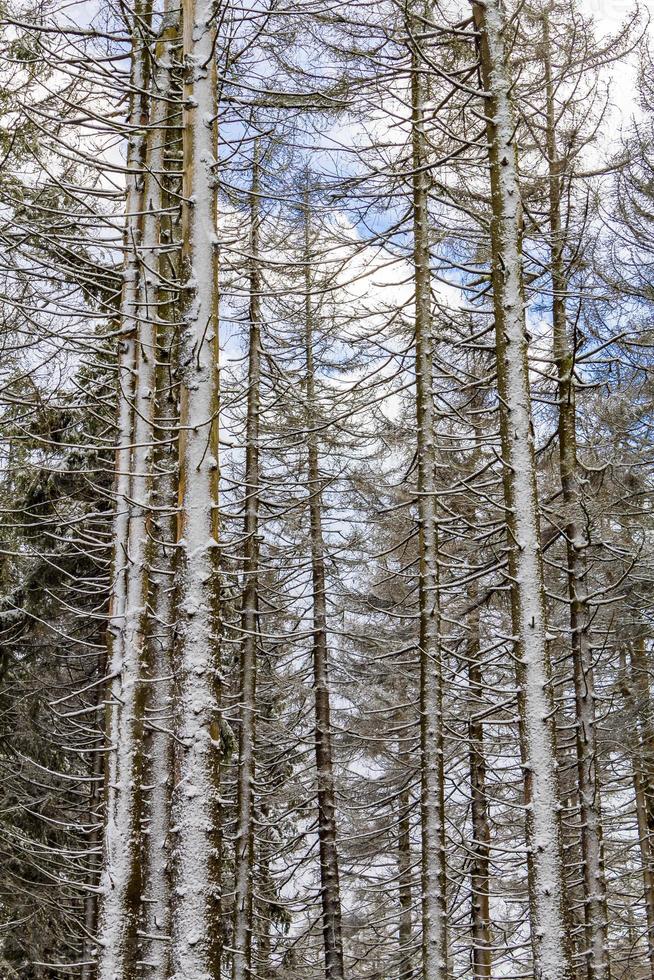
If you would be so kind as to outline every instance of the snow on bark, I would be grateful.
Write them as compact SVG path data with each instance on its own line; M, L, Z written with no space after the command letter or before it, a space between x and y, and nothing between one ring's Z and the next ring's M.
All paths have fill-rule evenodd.
M474 21L479 32L483 82L487 96L488 133L493 215L491 229L493 295L496 329L498 386L509 544L509 569L512 581L512 609L518 671L519 701L525 787L532 944L535 980L571 980L573 973L566 921L558 783L555 749L554 710L547 641L539 519L529 384L527 340L522 273L520 192L517 178L515 132L503 40L503 17L498 0L488 0L484 5L473 3Z
M114 568L111 603L110 674L112 678L107 721L108 756L107 769L103 872L100 883L101 897L98 932L99 945L98 980L115 980L124 976L135 951L139 896L139 848L138 803L141 745L138 735L142 717L140 690L140 649L128 637L134 623L134 587L140 582L139 536L131 521L134 515L132 469L144 463L132 460L132 446L135 441L135 403L142 395L142 385L136 394L139 344L137 318L139 279L139 247L142 235L143 189L143 168L146 154L147 98L146 50L140 27L148 17L149 3L137 5L135 10L131 76L130 133L127 153L125 255L120 315L121 342L119 356L118 444L116 455L115 496L116 500Z
M644 894L647 923L647 947L651 973L654 979L654 709L652 705L650 686L651 669L644 636L640 636L631 642L631 667L630 700L635 699L636 733L636 747L633 770L639 838L641 853Z
M304 207L305 333L308 445L307 450L313 605L313 658L316 768L318 805L318 827L325 970L326 980L343 980L344 976L339 865L336 817L336 800L333 767L331 710L328 670L328 640L326 579L322 512L323 501L318 442L315 431L316 419L316 394L314 356L314 316L312 292L312 262L308 192L306 192Z
M397 874L399 911L398 934L398 980L411 980L413 972L412 961L413 921L413 900L411 874L412 870L411 833L411 810L412 804L410 787L406 782L406 776L402 775L405 782L398 795L397 814ZM398 741L398 759L401 760L403 769L407 772L411 771L411 750L407 750L401 737ZM409 721L402 712L399 719L399 725L405 725Z
M435 444L436 428L433 394L433 348L434 336L431 296L427 160L424 126L424 81L418 58L414 54L412 66L412 131L416 368L416 400L417 422L420 655L420 710L422 867L422 965L424 980L442 980L447 974L447 954L443 774L442 682L438 561L437 488L435 482Z
M179 634L176 655L176 728L179 748L172 806L172 832L174 836L174 872L171 972L175 980L210 980L219 976L218 919L219 902L217 821L220 738L218 651L219 614L218 605L218 305L216 227L216 137L215 5L209 0L185 0L183 8L186 70L184 116L184 195L183 250L188 269L187 302L180 352L180 393L178 566Z
M556 113L552 73L549 13L543 13L543 61L545 73L549 194L550 252L553 300L553 347L558 379L559 439L560 472L566 524L566 547L570 626L576 709L576 744L580 813L581 846L583 866L587 973L590 980L609 980L607 904L603 849L600 787L597 769L597 743L594 672L590 630L592 617L588 599L585 518L581 496L576 433L577 426L574 369L574 356L569 345L566 296L568 291L564 254L564 233L561 212L561 165L557 146Z
M254 146L250 203L250 280L248 373L246 439L244 544L245 562L242 617L240 733L239 738L239 764L237 782L237 813L232 980L244 980L251 975L252 941L252 915L254 860L254 800L258 626L259 556L259 455L260 361L261 280L259 252L259 141Z
M171 450L169 429L163 420L175 415L168 390L168 366L166 361L158 362L159 351L170 354L172 327L161 315L161 310L171 312L159 270L166 259L163 250L162 220L168 204L168 183L176 177L166 173L166 152L173 130L169 100L177 94L173 88L173 49L179 33L179 22L167 13L155 51L156 69L153 88L153 105L146 182L143 263L143 301L141 315L154 345L148 367L148 382L154 386L152 414L151 504L149 536L149 607L151 612L147 635L148 693L144 722L146 746L144 800L145 872L142 893L144 908L143 975L156 980L167 980L169 974L170 910L170 862L169 858L170 796L173 763L171 726L172 660L174 597L171 565L174 552L176 492L174 454ZM169 265L164 268L164 276L169 277Z
M478 608L472 613L467 654L469 658L468 674L471 703L468 724L472 831L470 876L471 880L471 904L473 949L472 954L475 980L492 977L492 940L490 902L490 851L491 839L488 796L486 786L486 765L483 723L477 716L483 705L483 681L480 660L480 618Z
M149 631L149 658L150 668L149 701L146 711L145 722L148 748L147 763L146 882L143 890L145 935L143 964L143 974L155 980L169 980L170 909L170 795L173 770L172 709L172 658L174 599L173 583L169 567L172 560L172 546L164 543L158 546L151 574L151 596L152 616ZM174 481L171 473L158 475L158 498L167 501L174 492ZM165 539L172 541L171 519L164 517L161 522Z

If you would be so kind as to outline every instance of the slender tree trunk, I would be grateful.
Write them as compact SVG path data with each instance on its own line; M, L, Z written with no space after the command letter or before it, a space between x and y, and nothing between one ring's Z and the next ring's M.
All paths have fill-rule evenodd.
M546 11L543 15L543 58L545 73L547 108L547 151L549 167L549 207L554 355L558 379L560 473L566 517L566 536L570 621L576 708L576 741L584 886L585 951L588 980L610 980L610 968L608 950L606 888L603 853L600 792L598 776L594 681L590 627L591 618L587 593L586 535L578 479L574 369L574 355L569 346L566 305L567 283L563 250L565 234L561 222L561 190L562 168L558 153L549 30L549 16Z
M274 974L275 966L272 960L272 905L275 900L275 886L271 871L271 865L274 860L275 848L274 832L271 823L271 811L264 788L258 814L259 832L257 836L258 850L256 887L253 897L254 908L253 915L253 924L256 928L256 975L259 980L271 980ZM273 692L275 688L270 659L262 650L263 659L261 673L259 717L263 719L264 723L269 724L273 716ZM275 783L275 775L268 770L267 777ZM258 621L257 632L261 638L261 625Z
M468 664L469 702L468 730L472 835L470 876L471 886L472 959L474 980L492 977L492 931L490 913L490 853L491 837L489 807L486 785L486 760L484 742L484 729L480 714L484 705L484 691L481 656L481 620L478 602L479 594L477 582L472 581L468 590L468 599L473 608L468 621L469 633L466 654ZM481 428L476 413L480 405L480 399L474 397L471 406L475 438L475 445L467 460L466 468L469 476L477 470L482 460L481 445ZM479 518L476 506L472 504L468 509L467 517L472 527L476 526Z
M143 385L137 387L138 367L143 341L137 319L139 287L139 250L142 243L145 164L149 105L148 96L149 57L143 33L152 18L151 0L136 3L133 25L130 109L129 120L131 131L127 152L125 254L120 316L118 432L115 489L116 500L114 574L111 602L109 655L111 686L106 725L109 755L106 770L106 804L103 867L98 932L99 947L98 980L116 980L136 976L138 953L138 930L140 910L141 844L140 824L143 706L143 691L141 683L141 647L138 630L143 568L139 528L134 525L140 509L135 499L144 489L137 477L144 475L143 454L137 459L133 446L138 446L136 431L140 418L135 405L143 403Z
M146 709L147 761L148 788L147 796L146 884L144 889L145 915L145 948L142 974L156 980L168 980L171 928L171 911L170 810L174 760L172 727L174 619L175 611L174 569L175 557L174 549L176 520L174 511L175 471L170 452L157 453L156 466L157 489L155 499L159 513L154 526L155 547L151 575L151 619L149 635L149 701ZM170 430L158 429L158 439L170 439ZM166 403L165 394L158 403Z
M179 137L181 89L175 68L175 52L181 42L179 15L172 17L166 4L162 33L155 48L156 72L154 77L152 123L145 203L145 227L153 223L149 250L144 250L145 318L156 325L154 358L155 366L153 477L150 537L150 619L148 635L148 700L145 717L146 741L146 837L144 901L145 905L143 975L155 980L168 980L171 924L170 809L173 772L172 699L175 534L176 530L176 455L172 437L177 425L176 408L170 377L174 322L178 312L179 274L179 242L173 242L171 216L180 181L179 165L174 156Z
M262 829L259 844L258 873L258 915L256 975L262 980L270 980L272 975L271 954L272 954L270 904L274 896L274 886L270 869L273 847L269 832L270 814L268 806L265 802L261 807L260 814Z
M218 360L219 351L218 318L216 65L215 60L216 29L214 4L209 0L184 0L182 7L185 63L184 112L183 258L186 266L186 304L180 348L180 392L177 585L179 628L176 656L176 725L178 752L172 802L172 824L175 832L171 965L173 980L217 980L220 976L220 848L219 778L222 731L220 714L219 505L218 419L219 399Z
M254 854L254 800L258 623L259 523L259 456L260 364L261 278L259 260L259 143L255 140L250 201L250 294L249 317L250 322L246 435L244 548L245 552L244 587L242 617L239 764L237 782L237 820L235 866L235 891L232 980L245 980L251 976Z
M398 836L397 847L399 915L399 961L398 980L411 980L413 972L411 958L413 931L412 915L411 854L410 823L411 800L409 786L403 786L398 797ZM400 748L400 759L406 753Z
M650 938L654 933L654 863L649 844L649 836L645 796L642 777L642 759L637 751L633 759L633 778L641 859L646 918L648 934L648 957L651 975L654 979L654 964L653 945Z
M652 975L654 979L654 712L650 690L650 668L644 638L637 638L631 645L631 690L635 699L638 734L638 747L634 764L634 776L645 902L648 930L648 956Z
M567 925L554 722L554 706L548 648L530 395L521 247L521 203L517 176L515 130L503 38L504 20L498 0L488 0L484 5L473 3L474 20L480 39L481 69L485 92L493 214L491 225L492 279L496 334L498 386L508 538L509 573L512 584L512 612L525 788L528 867L534 980L572 980L574 973Z
M467 650L471 705L469 720L469 753L473 841L472 845L471 872L473 965L473 980L492 977L492 941L490 911L490 830L488 804L486 788L486 766L483 725L477 715L483 703L483 682L480 664L480 652L479 613L476 609L472 615L470 626L471 632Z
M445 850L442 706L442 654L440 642L438 559L437 490L435 482L435 427L432 365L434 337L431 298L428 193L428 178L424 124L424 76L415 53L412 58L411 90L412 100L412 158L416 355L416 401L417 423L419 589L421 799L422 837L422 957L423 980L442 980L447 974L447 945L445 877L446 871Z
M312 275L308 198L305 202L305 332L308 447L308 479L313 596L313 657L315 716L315 749L318 791L318 824L325 969L326 980L343 980L344 974L335 793L332 756L332 737L328 666L326 586L322 514L322 487L316 431L316 398L314 356L314 319L312 297Z
M99 727L98 744L94 753L91 770L93 778L89 800L89 821L93 826L89 836L88 846L90 851L88 890L84 900L84 936L82 957L81 980L92 980L96 975L96 964L94 958L98 911L98 897L97 888L102 872L102 861L101 850L103 825L102 819L103 774L105 761L103 749L103 736ZM99 683L97 687L97 695L96 716L101 727L104 696L103 686ZM98 657L98 682L106 676L107 660L106 653Z

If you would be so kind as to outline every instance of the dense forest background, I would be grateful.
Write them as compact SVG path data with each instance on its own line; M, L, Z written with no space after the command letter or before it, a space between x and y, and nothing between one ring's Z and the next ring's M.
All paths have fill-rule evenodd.
M248 0L0 0L0 979L5 980L419 980L652 980L654 976L654 360L654 74L648 7L622 7L623 21L574 0L349 0Z

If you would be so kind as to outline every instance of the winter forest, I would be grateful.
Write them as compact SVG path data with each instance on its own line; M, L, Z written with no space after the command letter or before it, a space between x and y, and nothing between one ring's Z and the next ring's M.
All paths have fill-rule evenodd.
M654 980L654 34L647 6L585 0L0 0L0 980Z

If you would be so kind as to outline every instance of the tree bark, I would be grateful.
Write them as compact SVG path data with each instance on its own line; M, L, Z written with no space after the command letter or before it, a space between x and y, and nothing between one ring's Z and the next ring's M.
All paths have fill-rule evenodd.
M102 871L102 861L101 850L103 826L102 821L102 811L103 779L105 762L102 729L98 728L98 744L94 752L91 772L93 777L89 798L89 822L93 827L89 835L88 846L90 856L88 876L89 889L84 900L84 933L82 956L81 980L93 980L97 974L96 968L97 964L94 960L96 949L95 942L98 920L98 896L97 887L101 879ZM104 691L101 682L106 675L107 665L106 653L101 653L98 659L97 673L98 677L96 715L99 727L101 726L104 697Z
M587 591L586 537L578 477L574 367L574 354L568 340L566 300L568 289L564 257L564 234L561 218L561 193L562 165L558 154L548 15L546 11L543 15L543 57L547 106L547 151L549 171L549 216L554 358L557 370L559 417L559 450L561 485L565 510L568 593L576 711L576 743L584 888L585 954L588 980L609 980L608 927L601 819L600 787L598 778L594 680L590 626L591 619Z
M144 475L143 452L136 458L138 415L137 405L143 408L143 385L137 388L138 368L144 340L137 319L139 291L139 266L143 227L144 179L149 114L147 45L144 33L152 17L152 0L138 0L133 17L129 121L131 129L127 152L125 254L120 312L118 430L114 491L116 500L114 565L110 612L109 657L111 683L106 722L108 748L103 866L98 928L98 980L120 980L136 976L141 883L141 788L143 709L139 603L143 586L142 529L134 524L142 514L136 498L144 489L137 477Z
M435 482L435 427L432 365L434 336L431 299L428 192L428 178L424 124L424 75L416 53L412 57L411 86L412 110L412 168L415 305L417 450L418 470L417 486L419 571L420 725L422 858L422 967L424 980L442 980L447 974L447 951L444 826L444 798L442 710L442 653L440 643L440 626L438 560L437 490Z
M333 771L331 714L328 669L326 583L322 513L323 506L318 447L316 432L316 395L314 357L314 317L312 295L312 265L308 193L305 199L304 229L306 394L307 402L307 445L311 559L313 594L313 663L315 719L315 751L318 791L318 824L325 969L326 980L343 980L344 974L335 791Z
M471 705L469 719L469 754L473 840L472 844L471 875L472 930L473 952L473 980L492 977L492 941L490 911L490 830L488 804L486 788L486 766L483 725L476 713L482 706L483 682L480 661L479 613L476 609L472 616L470 626L471 632L467 650Z
M399 716L401 731L398 741L398 758L402 783L398 798L397 831L397 862L399 913L398 934L399 947L398 966L398 980L411 980L412 975L413 915L411 831L411 794L409 782L412 771L412 751L403 745L404 737L402 733L408 723L404 711Z
M172 824L175 830L171 965L173 980L219 980L221 944L220 919L220 816L219 785L222 730L220 711L220 664L218 443L219 377L217 213L217 90L215 47L217 41L215 7L211 0L184 0L182 9L185 65L183 132L184 162L182 249L186 272L186 307L180 345L180 391L177 585L179 628L176 656L176 729L179 748L172 802Z
M259 256L259 143L254 141L250 203L250 277L248 377L246 436L244 550L245 558L243 604L241 619L240 708L239 764L237 782L237 818L235 868L235 891L232 980L245 980L252 976L252 960L254 845L254 800L258 618L259 528L259 451L261 279Z
M148 697L145 718L147 788L145 830L144 936L143 975L155 980L168 980L170 963L171 909L170 808L173 777L172 686L175 600L174 585L177 459L172 435L177 425L177 406L170 380L174 324L179 311L180 243L174 240L172 216L181 178L175 152L180 136L181 81L175 67L175 52L181 42L179 15L171 15L166 4L161 34L155 48L156 71L154 81L151 144L148 162L145 224L154 223L150 250L144 252L145 306L144 317L156 325L154 359L155 363L154 432L151 524L150 529L150 578L148 646Z
M498 0L473 4L474 22L479 35L479 47L486 108L492 200L491 243L493 293L504 488L508 534L508 560L512 591L512 622L517 675L522 759L525 778L526 827L534 980L572 980L574 973L567 922L554 722L554 705L548 647L531 408L521 249L521 204L517 173L515 131L503 37L504 21Z
M648 931L648 956L651 972L654 979L654 710L652 706L650 687L650 668L644 638L640 637L633 641L630 648L631 685L636 709L638 746L634 763L634 777L645 903Z

